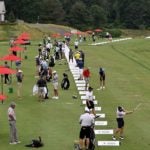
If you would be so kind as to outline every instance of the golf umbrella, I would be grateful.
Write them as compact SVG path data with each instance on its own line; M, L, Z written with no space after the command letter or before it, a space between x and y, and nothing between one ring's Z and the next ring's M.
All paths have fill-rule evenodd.
M71 33L70 32L66 32L65 34L64 32L64 36L71 36Z
M0 101L4 102L2 101L4 100L8 97L4 96L6 95L0 94Z
M9 61L15 61L22 60L21 57L16 56L12 54L7 54L9 55L4 56L1 58L0 59L0 60Z
M15 74L16 72L16 70L14 70L7 68L3 66L0 66L0 70L1 80L1 92L3 95L3 75L6 74Z
M96 29L93 31L98 32L102 32L102 30L100 29Z
M26 40L30 40L30 36L29 33L24 33L26 32L22 33L23 34L19 35L17 39Z
M18 39L14 41L14 44L27 44L25 43L27 42L22 39Z
M25 50L21 47L17 46L14 46L9 49L11 51L17 51L15 52L20 51Z
M58 33L55 33L51 35L53 38L60 38L62 36Z
M89 34L93 33L93 31L89 30L88 31L84 31Z

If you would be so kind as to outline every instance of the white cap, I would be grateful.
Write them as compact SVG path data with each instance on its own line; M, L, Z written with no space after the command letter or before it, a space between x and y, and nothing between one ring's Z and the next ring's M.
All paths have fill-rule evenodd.
M85 111L86 112L90 112L90 111L86 106Z
M23 72L23 71L19 69L18 72Z
M52 73L54 73L52 74L56 73L55 69Z

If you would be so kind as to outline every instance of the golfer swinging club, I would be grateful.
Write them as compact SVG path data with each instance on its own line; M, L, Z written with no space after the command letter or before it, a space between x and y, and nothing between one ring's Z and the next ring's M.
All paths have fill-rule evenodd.
M123 107L119 106L118 106L116 114L117 116L116 121L117 119L118 128L114 130L114 135L112 137L113 140L117 140L116 139L117 134L119 134L119 137L122 141L124 139L123 135L124 131L124 119L123 119L125 115L130 114L134 112L134 110L132 111L126 111Z

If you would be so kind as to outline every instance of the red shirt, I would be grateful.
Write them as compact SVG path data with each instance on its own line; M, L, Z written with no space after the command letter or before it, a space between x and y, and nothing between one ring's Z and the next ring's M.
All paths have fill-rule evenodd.
M83 76L87 78L90 77L90 73L89 69L84 69L83 74Z

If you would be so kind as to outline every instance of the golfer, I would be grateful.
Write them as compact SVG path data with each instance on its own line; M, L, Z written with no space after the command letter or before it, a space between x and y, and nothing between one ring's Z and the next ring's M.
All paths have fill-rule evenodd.
M101 68L100 66L99 72L100 86L100 88L96 90L100 90L105 89L105 73L104 68Z
M123 133L124 135L124 119L123 119L125 115L133 113L133 111L126 111L123 107L119 106L118 107L116 113L117 116L116 121L117 119L118 128L114 130L114 135L112 137L113 140L116 140L117 133L118 134L120 139L123 140L124 138Z
M95 106L94 105L93 92L93 88L91 87L89 87L87 92L86 93L86 104L89 110L90 109L91 109L93 114L94 114L96 118Z

